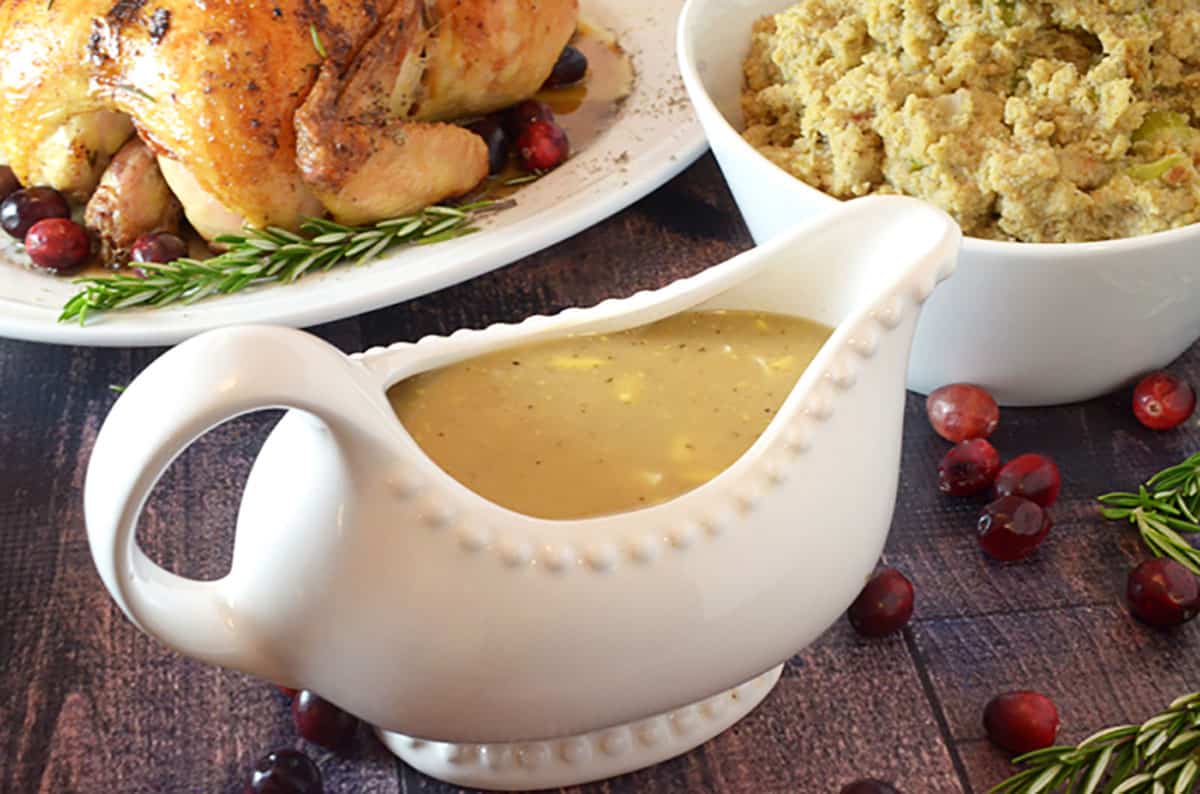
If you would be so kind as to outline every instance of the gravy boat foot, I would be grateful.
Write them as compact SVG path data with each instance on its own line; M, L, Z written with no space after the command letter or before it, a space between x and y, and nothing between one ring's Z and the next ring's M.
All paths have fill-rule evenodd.
M782 664L748 682L688 706L642 720L595 732L535 742L479 744L462 744L427 741L381 730L376 732L385 746L410 766L431 777L453 785L495 791L528 791L576 786L640 770L677 757L711 740L744 718L760 704L776 685L782 673Z
M435 776L492 788L571 782L632 769L681 752L731 724L768 690L779 666L836 622L876 566L890 526L898 486L907 364L921 306L954 268L961 232L941 210L905 197L873 197L847 203L765 245L662 289L563 313L347 356L313 336L295 330L256 326L223 329L196 337L161 356L119 397L95 442L83 495L89 543L104 585L134 624L185 655L319 694L384 732L390 747ZM809 318L834 329L756 442L716 478L670 501L633 511L569 521L542 520L505 509L470 490L434 464L395 416L386 391L408 377L494 352L574 334L620 332L693 309L774 312ZM243 494L230 571L218 581L198 582L168 572L147 557L136 542L137 521L152 488L171 461L205 431L239 414L270 407L289 407L256 459ZM611 727L669 722L719 693L755 680L774 671L725 713L657 745L633 744L626 755L603 752ZM446 760L465 745L495 747L525 761L519 768ZM593 748L588 763L551 760L583 747Z

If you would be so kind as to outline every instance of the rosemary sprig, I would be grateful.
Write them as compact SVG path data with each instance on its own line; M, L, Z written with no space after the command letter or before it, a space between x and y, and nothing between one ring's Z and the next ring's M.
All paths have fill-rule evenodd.
M989 794L1048 794L1059 791L1082 794L1188 794L1200 777L1200 695L1199 691L1177 699L1164 711L1139 725L1122 725L1103 730L1075 745L1045 748L1016 758L1013 763L1023 769L991 789Z
M1173 558L1200 576L1200 549L1193 547L1181 533L1200 533L1200 452L1177 464L1156 474L1134 493L1122 492L1109 493L1099 497L1104 518L1115 520L1127 520L1136 526L1144 543L1155 556Z
M184 258L165 264L139 263L146 276L119 274L75 280L81 288L63 307L59 322L77 320L83 325L91 314L147 306L159 307L175 303L191 304L210 296L229 294L260 284L293 282L310 272L329 269L350 261L357 266L366 264L390 248L403 244L427 245L459 237L478 231L473 222L481 211L498 207L493 201L482 201L457 207L433 206L408 216L383 221L367 227L351 227L320 219L307 219L302 225L302 235L278 228L247 229L244 235L225 235L215 239L229 250L206 260Z

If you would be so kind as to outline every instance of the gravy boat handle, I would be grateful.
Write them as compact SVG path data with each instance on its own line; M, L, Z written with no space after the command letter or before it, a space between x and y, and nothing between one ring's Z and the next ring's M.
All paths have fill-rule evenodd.
M243 624L225 588L226 579L208 582L194 581L167 571L147 557L136 541L136 524L150 492L170 463L196 439L215 426L245 413L270 408L295 408L320 418L338 440L351 433L361 439L380 419L368 393L379 388L365 370L327 343L297 330L264 326L244 326L213 331L191 339L161 356L133 381L117 401L97 437L89 464L83 498L89 544L103 582L124 612L138 627L180 652L214 663L270 677L271 661L252 639L253 630Z

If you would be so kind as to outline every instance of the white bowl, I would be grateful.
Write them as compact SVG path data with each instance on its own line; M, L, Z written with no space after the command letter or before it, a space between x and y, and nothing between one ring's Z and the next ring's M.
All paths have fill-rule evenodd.
M989 388L1001 403L1009 405L1046 405L1084 400L1112 391L1144 372L1164 366L1191 346L1200 336L1200 224L1138 238L1079 244L1028 244L965 238L956 278L939 290L922 313L909 372L909 387L923 394L949 382L974 382ZM801 221L835 207L840 202L788 174L759 153L740 136L742 71L754 20L792 6L795 0L688 0L680 19L678 51L683 78L711 145L755 240L760 244Z

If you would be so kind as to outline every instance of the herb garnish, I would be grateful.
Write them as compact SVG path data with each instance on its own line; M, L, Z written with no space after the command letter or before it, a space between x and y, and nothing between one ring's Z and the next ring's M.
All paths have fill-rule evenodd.
M1110 493L1099 497L1104 518L1115 520L1127 520L1136 526L1144 543L1155 556L1172 558L1200 576L1200 549L1196 549L1179 533L1200 533L1200 452L1177 464L1156 474L1135 493L1122 492Z
M542 174L538 173L530 173L521 176L508 179L503 184L506 186L518 186L531 183L541 178Z
M229 250L207 260L184 258L167 264L137 263L147 276L119 274L75 280L82 289L64 305L59 322L77 320L83 325L91 314L132 308L136 306L163 306L175 303L190 304L216 294L230 294L258 284L294 282L310 271L327 270L347 262L362 266L393 246L434 244L478 231L472 222L482 211L500 207L493 201L482 201L457 207L435 205L408 216L378 222L372 226L351 227L320 219L308 219L301 225L302 235L278 228L247 229L244 235L224 235L215 239Z
M156 98L145 91L133 85L124 83L120 83L115 86L116 89L130 93L140 97L152 103L157 102Z
M316 51L322 59L327 58L327 52L315 23L310 23L310 33L313 45Z
M1073 746L1052 747L1032 752L1014 759L1014 764L1024 769L991 789L989 794L1046 794L1061 790L1086 794L1188 794L1200 773L1200 693L1192 693L1176 700L1164 711L1139 725L1122 725L1103 730Z

